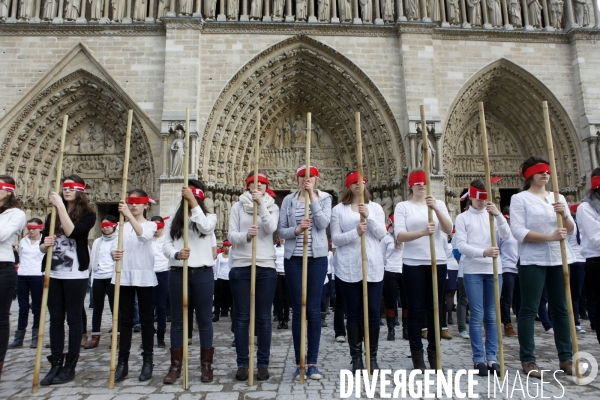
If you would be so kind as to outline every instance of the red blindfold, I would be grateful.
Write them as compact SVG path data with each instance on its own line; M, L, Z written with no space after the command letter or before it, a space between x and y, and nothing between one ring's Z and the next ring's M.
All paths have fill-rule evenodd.
M15 185L8 183L3 182L1 183L0 184L0 190L5 190L9 192L15 192Z
M28 230L39 229L43 229L44 225L45 224L40 224L28 223L26 226Z
M317 177L319 176L319 172L317 168L313 166L310 166L309 173L310 177ZM297 171L296 175L297 177L306 176L306 166L302 166L298 168Z
M547 174L551 173L549 165L545 163L538 163L526 169L524 173L523 174L524 178L527 179L531 178L533 175L546 172Z
M155 222L157 226L157 230L163 229L165 225L165 222L163 221L153 221Z
M75 182L66 182L62 184L62 190L71 190L85 193L85 186L86 185Z
M414 171L409 175L409 179L408 181L409 187L411 187L417 185L425 185L426 183L426 175L424 171Z
M147 204L150 202L150 198L147 196L142 197L132 196L128 196L126 200L127 204Z
M102 221L100 227L101 225L101 228L109 227L116 228L118 224L114 222L106 221Z
M591 189L596 189L600 188L600 176L595 176L591 178Z
M189 187L194 197L199 199L204 202L205 196L204 192L201 189L193 187Z
M346 177L345 182L345 187L347 188L351 185L358 182L359 180L358 172L352 172ZM363 184L365 184L367 183L366 179L363 174Z
M267 177L261 174L258 174L258 182L259 182L267 186L269 185L269 182ZM249 185L254 182L254 176L252 175L246 179L246 187L248 190Z

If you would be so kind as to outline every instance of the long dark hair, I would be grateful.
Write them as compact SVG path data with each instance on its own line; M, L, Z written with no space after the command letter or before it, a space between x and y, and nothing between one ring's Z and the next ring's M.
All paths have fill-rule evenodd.
M19 201L16 197L14 191L13 193L9 193L9 194L5 202L0 209L0 213L2 213L7 210L11 208L16 208L20 205ZM0 175L0 181L2 181L9 184L15 185L15 181L11 176L5 175Z
M86 194L82 192L76 191L75 193L76 195L73 208L68 213L69 217L73 224L77 223L83 214L94 211ZM67 180L71 180L75 182L80 184L85 185L85 181L78 175L73 174L64 178L62 182L64 183ZM59 218L56 222L57 224L56 228L57 232L63 233L62 226ZM61 189L60 195L63 200L63 202L67 207L67 203L64 198L62 190Z
M521 174L524 176L527 169L537 164L542 163L549 165L549 161L546 159L542 157L538 156L533 156L525 160L525 161L521 166ZM524 192L530 188L532 179L533 179L533 176L528 179L526 179L523 188ZM551 171L551 173L555 173L555 171Z
M477 189L482 190L486 190L486 188L485 184L480 178L473 180L470 184L470 186L472 186ZM466 207L470 207L472 204L472 203L470 196L467 200L466 205Z
M174 217L172 221L170 230L170 234L173 239L180 239L183 235L183 198L180 202ZM201 181L193 179L189 179L188 185L203 190L201 191L205 192L205 188L203 183ZM207 235L200 232L197 227L195 223L191 225L192 230L198 234L201 238ZM197 199L198 204L205 215L208 213L204 205L204 201Z
M352 203L353 194L349 188L345 188L344 192L340 200L341 204L347 205ZM365 184L364 187L364 204L365 204L369 203L371 199L371 195ZM347 173L346 177L355 172L357 171L352 171L348 173Z
M600 201L600 188L596 188L598 189L590 189L588 193L589 198L591 199L595 199ZM596 167L592 172L591 177L593 177L600 176L600 167Z
M129 196L133 194L137 195L139 197L147 197L149 196L148 193L141 189L134 189L129 192ZM144 209L143 212L143 217L147 219L147 215L148 211L150 208L151 207L149 203L148 204L148 208Z

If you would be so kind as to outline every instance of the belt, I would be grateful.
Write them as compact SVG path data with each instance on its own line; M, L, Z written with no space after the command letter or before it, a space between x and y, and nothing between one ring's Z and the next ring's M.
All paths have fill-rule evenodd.
M585 259L588 261L595 262L600 262L600 257L591 257L593 258L589 258Z
M0 268L7 268L11 267L14 268L15 263L13 262L0 262Z
M188 268L194 269L198 269L213 268L213 266L205 266L189 267L188 265ZM183 270L183 267L175 266L171 266L169 269L169 270L174 271Z
M285 272L277 272L277 275L281 276L285 276Z

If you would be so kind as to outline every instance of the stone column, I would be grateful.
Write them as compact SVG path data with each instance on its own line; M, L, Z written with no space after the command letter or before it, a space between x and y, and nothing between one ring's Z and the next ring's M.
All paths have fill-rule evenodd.
M11 14L9 18L7 18L6 22L9 23L16 23L16 12L17 8L18 0L8 0L7 2L7 6L10 10L10 8L12 4Z
M374 24L379 25L383 25L383 21L381 17L380 8L380 0L373 0L374 4L374 11L373 20Z
M198 18L202 18L201 9L201 8L203 1L201 0L196 0L196 10L193 14L192 16Z
M197 179L197 170L198 172L197 164L198 160L196 155L198 136L197 132L192 132L191 134L190 132L190 137L191 141L190 146L191 151L190 152L190 159L191 163L190 168L190 174L194 177L192 178Z
M353 23L356 24L362 24L362 21L360 17L359 19L359 15L358 8L359 10L358 4L358 0L353 0Z
M573 12L573 8L572 1L570 0L566 0L568 1L564 1L564 9L563 11L565 15L565 25L564 30L566 30L572 27L575 28L580 27L574 19ZM595 7L595 11L596 11L598 6L597 1L599 0L595 0L591 2L593 3ZM596 19L596 25L598 25L598 19Z
M169 10L166 15L166 17L176 17L176 0L170 0Z
M270 0L264 0L264 15L262 21L265 22L271 22L270 4Z
M449 27L450 25L449 23L448 25L446 14L446 1L444 0L439 0L440 4L440 8L441 14L440 13L441 19L441 26L444 27Z
M599 29L600 29L600 5L597 0L593 2L593 6L595 22L594 28Z
M510 22L510 17L509 17L507 5L506 0L501 0L503 16L504 20L504 29L509 30L513 30L513 28Z
M542 8L543 17L545 20L545 30L548 31L553 31L555 30L553 26L551 25L549 16L548 5L549 2L546 0L541 0L543 9ZM569 1L571 0L567 0L567 2Z
M596 151L596 147L597 137L591 136L589 138L585 139L588 145L590 156L591 168L592 170L598 167L598 159Z
M103 24L107 24L109 21L109 0L105 0L104 3L103 17L99 20L99 23Z
M77 24L85 24L87 23L86 16L86 10L87 0L81 0L80 13L80 14L76 21ZM41 0L37 0L38 3Z
M248 0L243 0L242 3L242 14L240 17L240 21L246 22L249 21L248 8Z
M168 169L167 171L169 157L168 150L169 146L168 145L168 135L169 137L168 131L166 134L162 133L161 132L162 140L162 171L161 178L167 178L168 176Z
M57 12L57 16L53 19L52 23L57 24L62 24L64 20L63 21L63 16L64 4L63 0L60 0ZM16 3L17 0L15 0Z
M522 0L522 6L521 4L522 9L523 19L523 25L525 30L529 31L533 31L535 29L529 23L528 13L528 9L526 0Z
M397 17L396 21L399 22L403 22L408 20L404 14L403 5L403 0L396 0L396 9Z
M437 133L436 131L435 135L435 139L436 157L437 170L436 174L438 175L442 175L444 171L443 167L442 158L442 133ZM437 122L436 125L438 125Z
M217 17L217 21L221 22L222 21L226 21L227 19L225 12L225 0L220 0L219 11L219 13Z
M460 3L461 12L462 22L462 28L467 28L465 29L471 28L471 24L467 21L467 17L466 6L465 0L461 0Z
M154 0L149 0L149 8L147 16L145 20L146 23L153 23L154 21Z
M286 11L285 22L294 22L295 20L294 14L293 16L292 14L292 1L290 0L286 0Z
M308 0L308 18L307 22L310 23L318 23L318 19L315 16L315 12L314 1L312 0Z
M422 21L425 22L431 22L431 20L427 14L427 6L426 4L427 0L420 0L421 11Z
M412 133L408 135L409 140L410 156L410 170L409 172L415 169L416 169L416 149L415 138L416 134Z
M333 0L331 4L331 18L330 23L340 23L340 22L337 11L337 0Z
M126 14L122 21L120 22L123 24L131 24L132 22L131 16L132 0L127 0L126 5Z
M483 28L487 29L491 29L492 27L490 23L489 22L488 16L487 1L485 0L481 0L482 12L483 24Z

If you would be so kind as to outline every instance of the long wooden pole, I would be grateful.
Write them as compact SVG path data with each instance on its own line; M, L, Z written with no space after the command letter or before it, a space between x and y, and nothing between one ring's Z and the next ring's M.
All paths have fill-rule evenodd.
M434 233L429 235L432 275L433 303L435 344L436 352L436 362L438 371L442 369L442 358L440 338L439 304L438 293L437 268ZM427 196L430 196L432 193L430 181L429 146L427 130L424 107L422 104L420 108L422 140L423 162L423 167L425 171ZM433 223L433 211L429 206L428 211L428 222Z
M505 370L503 344L500 301L500 291L498 267L498 258L492 258L493 265L494 285L494 291L496 326L498 341L498 351L500 366L500 378L504 380ZM488 201L491 201L492 192L490 166L489 161L488 146L484 107L483 102L479 102L479 113L482 138L482 145L484 161L486 190L487 191ZM489 214L491 245L493 247L497 247L497 240L496 236L494 216Z
M183 259L183 287L182 293L183 297L182 301L183 323L183 355L182 362L183 376L182 383L184 390L189 390L189 364L188 343L187 336L190 322L188 316L189 303L188 284L188 271L189 259ZM185 143L183 166L184 186L188 188L189 182L189 138L190 112L188 107L186 110ZM184 248L188 248L189 234L188 230L189 220L188 200L183 198L183 244Z
M119 313L121 272L122 260L118 260L115 264L115 283L112 322L111 353L110 365L109 388L113 390L115 383L116 362L117 348L117 338L119 330ZM122 185L121 192L121 201L126 201L127 192L128 173L129 163L131 135L131 131L133 115L133 110L129 109L126 134L125 151L123 167ZM123 234L124 216L120 212L119 219L119 223L118 242L117 246L118 250L123 250Z
M301 326L300 349L300 373L299 377L300 383L304 384L305 380L306 341L306 316L307 294L308 237L308 229L304 229L303 246L302 279L301 314ZM310 158L311 138L312 134L311 129L311 113L307 112L307 124L306 137L305 180L310 179ZM308 191L304 191L305 202L304 219L309 219L309 214L310 196Z
M257 238L253 235L252 240L251 278L250 279L250 311L249 342L249 366L248 385L253 386L254 356L255 343L254 339L255 321L255 304L256 268ZM254 175L254 190L258 190L258 171L260 139L260 109L257 116L256 125L255 152ZM253 225L257 225L258 210L258 206L256 202L253 202Z
M578 352L578 343L571 295L569 269L567 258L565 240L561 240L560 243L564 280L565 294L569 319L571 342L572 340L572 351L575 358L574 362L577 381L582 378L581 372L579 366L579 359L576 355ZM557 172L556 167L553 144L549 113L547 101L543 101L542 104L547 142L547 147L550 165L551 177L555 203L560 202L560 197ZM559 229L563 228L563 222L561 213L556 213L557 225Z
M53 246L47 247L45 269L43 285L42 301L41 305L37 347L33 381L32 386L32 393L37 393L39 382L43 344L46 316L46 312L49 288ZM65 114L63 121L58 162L57 165L55 185L55 192L60 193L61 187L62 165L64 154L65 140L69 116ZM57 211L54 205L52 208L49 231L49 235L54 237Z
M363 327L364 335L366 367L368 377L371 373L370 364L370 343L369 326L368 303L368 284L366 244L366 233L361 236L361 251L362 273L363 303ZM360 204L364 204L363 162L362 161L362 140L361 133L360 112L356 112L355 115L356 140L357 144L357 166ZM364 217L360 214L360 223L364 222Z

